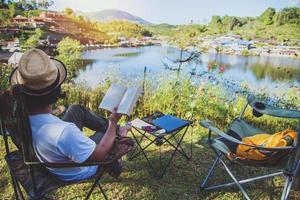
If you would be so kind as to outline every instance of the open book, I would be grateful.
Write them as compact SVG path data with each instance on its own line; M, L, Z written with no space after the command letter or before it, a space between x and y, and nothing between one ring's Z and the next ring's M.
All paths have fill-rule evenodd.
M115 107L118 107L117 113L122 114L130 115L138 99L142 92L142 88L140 87L128 87L128 88L124 86L116 84L112 84L105 95L100 105L99 104L99 108L105 109L112 112Z

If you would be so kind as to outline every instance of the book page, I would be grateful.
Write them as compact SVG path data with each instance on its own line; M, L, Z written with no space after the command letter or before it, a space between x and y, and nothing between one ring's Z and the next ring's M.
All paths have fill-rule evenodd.
M154 126L138 118L137 118L132 121L131 122L132 126L134 127L142 130L142 127L145 126Z
M112 84L105 95L100 105L99 104L99 108L105 109L112 112L113 110L113 108L118 107L126 91L126 87L125 87L121 85L116 84Z
M128 87L119 105L118 109L118 113L125 114L129 116L131 113L138 99L142 92L142 91L141 87L130 87L129 89Z

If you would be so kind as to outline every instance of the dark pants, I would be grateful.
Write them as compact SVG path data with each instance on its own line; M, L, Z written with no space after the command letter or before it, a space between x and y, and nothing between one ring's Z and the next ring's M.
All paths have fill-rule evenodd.
M97 144L98 144L104 135L108 126L108 120L100 116L98 116L85 108L84 106L76 104L69 107L65 114L63 118L64 121L73 123L81 130L85 127L95 131L95 133L91 136L89 137Z

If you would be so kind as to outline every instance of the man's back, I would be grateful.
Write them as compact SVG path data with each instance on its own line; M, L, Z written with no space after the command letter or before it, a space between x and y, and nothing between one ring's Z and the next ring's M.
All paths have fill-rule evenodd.
M31 115L30 120L32 131L33 141L33 145L40 161L45 162L70 163L74 162L79 163L85 162L93 152L96 146L95 142L94 142L89 138L83 135L76 125L72 123L65 122L56 117L51 114L39 114L37 115ZM61 169L48 169L53 173L61 179L65 181L73 181L82 180L87 178L95 174L97 170L98 166L93 166L91 167L63 168Z

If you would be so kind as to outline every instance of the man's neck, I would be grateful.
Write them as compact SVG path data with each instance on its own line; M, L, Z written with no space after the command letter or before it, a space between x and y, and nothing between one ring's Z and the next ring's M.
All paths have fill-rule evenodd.
M41 108L37 108L29 111L30 116L31 115L44 114L52 114L52 105L48 105L50 106L46 106Z

